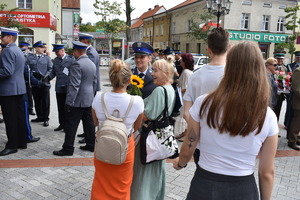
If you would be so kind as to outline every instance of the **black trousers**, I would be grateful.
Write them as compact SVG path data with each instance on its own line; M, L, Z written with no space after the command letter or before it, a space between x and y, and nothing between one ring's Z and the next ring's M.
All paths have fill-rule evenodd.
M33 110L33 98L31 88L28 82L26 82L26 89L28 100L28 110L31 111Z
M50 106L50 91L49 93L50 87L32 87L32 92L35 104L35 108L37 116L37 118L44 120L49 120Z
M64 108L66 99L66 93L56 93L57 105L58 111L58 115L59 123L61 127L65 127L65 120L66 116Z
M83 124L83 128L85 135L86 145L94 148L95 142L95 128L92 117L91 107L84 108L70 107L70 112L66 112L66 121L64 129L65 131L65 138L63 146L63 149L71 153L75 152L74 151L74 144L76 133L81 119Z
M26 130L25 113L24 108L23 95L16 95L12 96L1 96L0 99L1 109L2 107L2 112L5 124L8 141L5 148L11 149L15 149L19 147L23 147L26 146Z
M24 112L25 116L23 117L25 117L26 131L26 140L29 141L33 138L32 133L32 131L29 119L29 105L28 98L27 94L24 94L23 97Z
M277 117L278 122L279 120L280 113L281 111L282 103L285 99L285 95L282 93L279 95L277 95L277 103L274 109L273 109Z

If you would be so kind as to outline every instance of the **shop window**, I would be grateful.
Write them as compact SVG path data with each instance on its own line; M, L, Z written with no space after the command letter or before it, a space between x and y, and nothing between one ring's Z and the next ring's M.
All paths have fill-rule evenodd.
M245 30L249 30L250 18L250 14L248 13L242 13L241 20L241 29Z
M24 28L20 30L18 36L18 40L20 41L24 41L29 43L31 47L33 45L34 41L34 31L32 29L26 28Z
M266 15L263 15L262 20L262 31L269 31L270 27L270 16Z
M18 8L23 9L32 9L32 0L18 0Z
M277 24L277 32L284 32L284 19L286 18L282 17L278 17Z

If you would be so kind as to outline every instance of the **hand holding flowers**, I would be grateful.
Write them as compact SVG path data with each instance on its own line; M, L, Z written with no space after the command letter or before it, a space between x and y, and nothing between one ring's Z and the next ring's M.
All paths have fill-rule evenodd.
M128 94L133 95L137 95L142 96L142 94L141 90L144 86L143 83L144 85L144 80L138 76L136 75L132 75L131 77L129 89L127 91Z

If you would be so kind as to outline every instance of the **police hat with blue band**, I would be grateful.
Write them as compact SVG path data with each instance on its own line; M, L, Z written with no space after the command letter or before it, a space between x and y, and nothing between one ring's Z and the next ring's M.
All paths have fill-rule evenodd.
M92 39L93 37L94 36L86 33L82 33L80 32L78 33L79 39Z
M29 43L24 41L20 41L19 44L19 46L30 46L30 44Z
M181 54L181 51L179 50L174 50L175 54Z
M1 32L1 36L9 35L16 36L18 35L18 31L16 30L11 29L2 27L0 27Z
M64 49L64 44L52 44L53 46L53 52L63 49Z
M132 44L132 48L133 48L135 56L136 55L151 55L153 53L153 49L152 46L144 42L136 42Z
M163 54L167 55L171 55L174 54L174 49L171 47L167 47L163 52Z
M78 41L74 41L72 42L73 46L73 49L87 49L88 45Z
M43 41L39 41L34 44L33 45L34 48L39 47L43 47Z

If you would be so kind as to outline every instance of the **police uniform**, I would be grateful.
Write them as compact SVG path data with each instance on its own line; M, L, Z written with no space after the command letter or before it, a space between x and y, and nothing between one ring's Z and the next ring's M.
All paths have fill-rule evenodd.
M179 75L180 76L183 70L182 65L181 67L181 62L182 58L181 57L177 60L175 60L175 66L177 71ZM175 55L180 55L181 54L180 50L173 50L175 51Z
M44 122L43 126L48 126L49 124L50 101L50 86L49 77L48 77L52 70L52 64L51 59L50 57L43 54L29 54L27 57L26 63L29 67L31 75L32 73L31 80L30 78L31 83L34 82L43 83L41 84L32 84L32 92L35 104L35 108L37 116L37 118L30 121L35 122ZM41 41L37 41L33 46L34 48L39 47L43 47L43 42Z
M64 105L65 105L67 89L68 79L68 74L70 67L73 63L74 62L74 58L73 57L66 54L61 58L57 57L53 59L53 67L51 72L49 75L49 79L52 80L55 76L56 78L56 82L55 86L57 105L58 111L59 125L58 127L54 129L54 131L58 131L64 129L65 119ZM64 45L62 44L52 44L53 46L53 52L58 51L64 49Z
M98 53L94 47L90 45L89 47L88 45L87 51L86 53L90 60L94 63L96 67L97 81L97 86L96 91L100 91L101 90L100 85L100 73L99 69L100 65L100 57ZM78 35L79 37L79 41L82 41L82 39L90 39L90 41L93 37L94 36L86 33L80 33L79 31Z
M152 72L152 70L150 66L149 65L144 75L144 72L140 72L137 67L134 68L133 73L135 75L137 75L144 79L144 86L141 90L142 94L142 98L144 99L149 96L152 92L157 86L153 83L153 79L151 74ZM152 46L144 42L134 42L132 46L135 55L147 55L151 56L152 52L153 54L153 50Z
M24 71L25 59L21 50L13 41L14 40L9 38L12 36L14 37L17 36L17 31L11 29L5 28L1 28L1 36L7 38L1 38L3 43L6 47L2 51L0 55L0 102L6 130L7 138L8 140L6 144L5 149L0 152L0 156L4 156L9 154L16 153L18 148L27 148L26 139L26 131L25 112L23 102L23 96L26 92L26 89L24 77Z
M83 150L94 151L95 135L95 128L92 117L91 108L92 103L97 84L96 67L94 63L85 54L76 59L70 68L67 92L65 109L66 113L65 129L65 138L64 143L61 150L52 152L54 155L61 156L73 155L74 149L74 143L75 137L80 120L84 121L83 122L83 127L85 134L86 146L79 146ZM77 41L73 43L73 49L86 49L88 46L85 44Z

